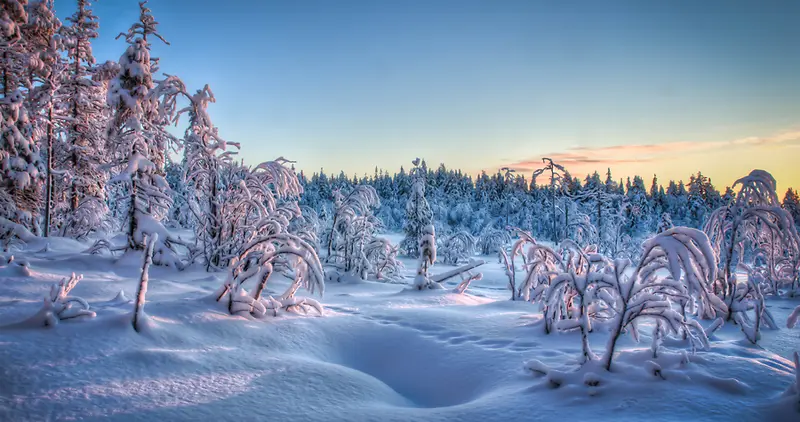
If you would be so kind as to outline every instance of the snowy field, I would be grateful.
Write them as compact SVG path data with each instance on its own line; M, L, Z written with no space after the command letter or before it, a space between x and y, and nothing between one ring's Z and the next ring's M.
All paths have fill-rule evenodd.
M51 328L3 327L0 332L0 421L89 420L281 420L417 421L550 420L554 419L640 421L643 415L658 421L797 421L792 399L780 397L794 379L790 354L800 346L800 330L765 331L760 346L751 346L733 324L715 333L710 350L684 355L685 343L667 341L659 356L660 376L651 371L650 341L645 329L638 344L626 336L613 372L593 376L585 366L579 373L580 334L544 334L537 305L510 300L502 268L492 256L479 270L485 275L464 294L452 293L455 281L447 282L448 289L416 291L405 285L374 282L328 282L323 300L325 314L321 317L285 313L257 321L231 315L209 296L221 285L225 275L193 267L181 272L163 267L151 267L146 313L150 316L147 329L137 334L130 323L141 255L119 259L78 254L88 246L68 239L51 239L49 248L35 243L15 252L16 262L27 261L28 269L13 264L0 268L0 321L7 325L35 315L51 285L74 271L85 276L72 293L87 300L97 318L63 323ZM795 302L768 301L776 319L784 321ZM595 352L602 352L608 334L596 329L590 339ZM269 286L270 294L283 292L289 281L274 276ZM546 377L528 369L531 359L553 370ZM453 268L445 265L435 265L433 275ZM415 264L406 262L406 273L411 275Z

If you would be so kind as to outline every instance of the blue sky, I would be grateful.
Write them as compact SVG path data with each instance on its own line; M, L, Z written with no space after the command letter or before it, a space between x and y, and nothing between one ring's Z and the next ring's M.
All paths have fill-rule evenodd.
M700 169L723 185L757 166L772 171L783 185L800 185L800 172L789 157L797 156L800 116L800 2L712 1L466 1L462 0L258 1L151 0L149 4L171 46L154 45L152 54L161 58L161 71L180 76L192 90L208 82L218 98L211 115L224 138L242 143L244 161L254 163L282 155L298 161L300 170L371 174L375 166L395 171L418 156L472 173L511 164L526 172L544 155L556 155L578 174L610 166L617 176L658 173L660 179L683 178ZM94 5L102 27L94 48L98 61L118 59L126 45L113 37L138 18L137 1L103 0ZM62 19L75 8L72 0L56 0L56 7Z

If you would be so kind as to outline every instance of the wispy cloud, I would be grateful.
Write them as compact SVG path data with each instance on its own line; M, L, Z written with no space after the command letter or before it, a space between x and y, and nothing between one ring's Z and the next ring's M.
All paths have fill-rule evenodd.
M724 148L733 148L749 146L769 146L792 147L800 145L800 131L790 131L767 137L749 137L727 141L707 142L676 142L656 144L645 144L615 145L599 147L588 147L578 146L537 156L503 165L519 171L531 171L542 166L542 157L548 157L570 169L584 170L588 167L612 167L619 164L644 163L673 159L688 153L694 153Z

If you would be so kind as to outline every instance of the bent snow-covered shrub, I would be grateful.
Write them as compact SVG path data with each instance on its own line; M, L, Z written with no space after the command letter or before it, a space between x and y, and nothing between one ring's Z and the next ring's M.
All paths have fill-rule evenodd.
M773 317L767 308L762 290L762 274L751 271L748 266L741 264L740 268L747 272L747 278L746 282L737 282L735 290L735 295L732 299L730 313L733 317L733 319L740 327L745 336L751 343L755 344L760 340L762 328L777 329L778 327Z
M681 334L691 342L692 347L707 347L708 340L702 327L694 320L686 316L675 304L696 299L711 317L718 311L723 314L728 311L723 304L712 299L713 295L701 294L691 298L692 288L703 288L706 292L716 274L716 262L708 237L701 231L683 227L677 227L663 232L645 242L642 257L636 267L630 272L631 261L618 259L606 267L602 273L591 273L587 276L596 286L599 295L614 312L614 320L603 360L604 367L610 371L617 341L622 333L627 330L638 339L637 321L645 317L661 322L665 333Z
M478 243L478 249L482 255L488 255L498 253L499 249L503 248L511 242L511 237L506 229L497 229L487 225L480 233Z
M624 332L630 333L638 341L638 323L645 319L656 321L654 355L658 350L662 337L672 334L681 336L693 348L707 348L708 342L704 329L690 316L695 314L712 318L717 315L727 313L726 305L711 292L711 284L716 275L716 262L708 237L701 231L683 227L668 230L644 242L642 255L635 268L629 259L610 259L595 252L593 247L582 248L570 241L563 242L559 252L525 239L530 244L526 263L528 274L523 285L527 295L543 299L543 312L546 331L580 331L582 350L581 363L587 363L596 359L590 348L588 337L595 321L600 320L611 328L605 354L601 361L604 368L610 371L617 341Z
M231 314L259 318L265 316L270 309L274 311L281 308L289 310L302 309L308 306L321 311L321 307L315 300L296 298L295 293L299 287L303 287L313 293L318 289L321 295L324 290L324 277L321 263L315 251L307 242L295 235L287 233L277 233L256 239L246 246L241 254L232 260L228 270L228 276L224 284L214 295L217 301L227 300L227 309ZM274 270L274 265L279 258L291 258L294 281L286 293L277 298L271 296L264 298L263 293ZM252 278L257 282L251 294L245 290L244 284Z
M373 274L377 280L394 280L402 278L400 271L404 266L402 262L398 259L399 249L399 245L392 245L388 239L380 237L374 237L364 248L364 255L369 265L369 273Z
M453 234L445 240L439 248L439 252L443 263L451 265L456 265L462 262L466 262L474 256L477 241L471 234L463 230Z
M0 246L2 246L2 251L7 252L12 244L16 242L28 243L39 238L22 225L15 223L3 217L0 217Z
M749 175L736 181L732 187L740 187L734 201L729 205L718 208L710 216L704 228L712 242L714 250L719 259L719 271L715 286L716 293L727 302L729 310L727 319L736 319L734 313L739 311L733 302L742 297L737 291L740 284L736 277L736 270L742 263L752 268L761 267L763 282L776 295L782 287L793 293L797 289L798 267L800 260L800 239L792 216L786 209L782 208L776 193L776 181L768 172L761 170L753 170ZM760 265L754 265L758 261Z

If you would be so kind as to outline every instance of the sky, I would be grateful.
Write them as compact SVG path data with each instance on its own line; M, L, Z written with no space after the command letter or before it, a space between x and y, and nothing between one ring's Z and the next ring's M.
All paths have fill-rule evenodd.
M788 186L800 187L800 2L727 0L650 2L637 1L389 0L316 0L273 1L151 0L148 4L170 46L154 44L151 54L161 58L161 71L181 77L192 91L209 83L218 101L208 110L224 139L242 143L241 157L250 164L283 156L297 161L297 169L354 175L373 174L375 166L393 173L420 156L433 168L440 163L473 174L509 166L529 175L545 155L563 163L576 177L611 167L615 179L640 174L649 182L654 174L664 183L702 170L720 189L757 167L768 170L777 178L781 196ZM139 17L136 0L101 0L93 7L102 25L93 49L98 61L117 60L125 48L124 40L113 39ZM75 0L55 0L57 12L62 19L74 11Z

